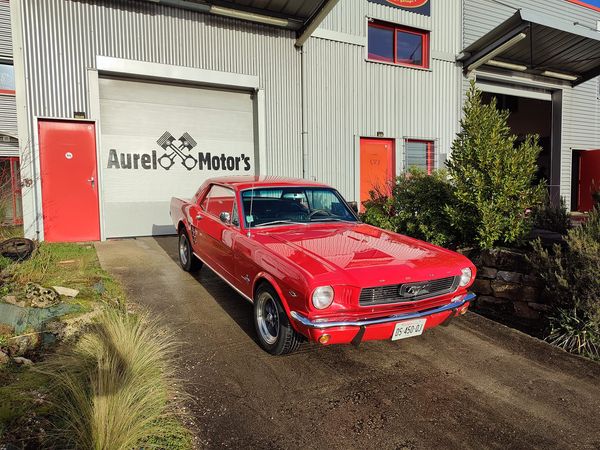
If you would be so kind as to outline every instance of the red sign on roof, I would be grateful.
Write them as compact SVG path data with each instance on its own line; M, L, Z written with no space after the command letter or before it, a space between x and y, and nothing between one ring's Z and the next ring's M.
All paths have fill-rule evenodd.
M403 9L420 14L430 16L430 0L369 0L370 2L384 5L396 8Z

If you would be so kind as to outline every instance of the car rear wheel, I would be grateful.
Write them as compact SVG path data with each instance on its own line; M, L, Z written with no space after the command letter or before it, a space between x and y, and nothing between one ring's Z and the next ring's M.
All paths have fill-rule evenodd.
M280 300L274 289L269 284L263 284L257 290L254 303L254 322L260 345L268 352L274 355L281 355L290 353L296 350L302 341L302 336L293 329L283 308Z
M193 272L198 270L202 267L202 262L194 255L189 239L184 229L179 232L179 242L178 247L179 261L182 268L184 270L187 272Z

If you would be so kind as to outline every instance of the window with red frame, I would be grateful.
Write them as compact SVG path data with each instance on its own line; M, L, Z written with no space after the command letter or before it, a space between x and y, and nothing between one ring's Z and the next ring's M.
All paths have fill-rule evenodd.
M397 26L374 21L369 23L368 30L368 59L370 60L414 67L429 68L429 32L427 31L401 26Z
M0 63L0 94L15 94L15 89L14 70L12 64L4 63Z
M405 142L405 168L416 167L422 168L427 171L429 176L435 168L435 149L434 142L426 140L407 139Z

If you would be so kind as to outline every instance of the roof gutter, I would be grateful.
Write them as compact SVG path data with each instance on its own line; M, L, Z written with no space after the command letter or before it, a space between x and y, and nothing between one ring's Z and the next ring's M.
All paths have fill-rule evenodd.
M204 4L182 0L146 0L152 3L209 14L222 16L274 26L282 28L295 29L299 29L300 22L283 17L278 17L257 13L257 12L231 8L217 5Z

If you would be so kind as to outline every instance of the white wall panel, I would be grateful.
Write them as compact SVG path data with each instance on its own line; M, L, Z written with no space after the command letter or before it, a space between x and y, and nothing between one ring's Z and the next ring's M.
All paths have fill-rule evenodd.
M11 28L10 9L8 0L0 0L0 58L12 58L12 43Z
M257 75L265 92L266 108L266 141L267 151L266 172L282 175L298 176L301 165L300 128L300 55L294 47L294 34L289 31L140 1L119 0L102 2L92 2L77 0L22 0L25 32L25 64L27 69L31 116L72 117L75 111L90 112L86 70L95 67L97 55L252 75Z
M364 45L319 38L311 38L306 46L307 69L308 75L306 82L308 121L307 125L308 157L307 175L336 186L348 199L358 200L357 185L355 175L358 162L355 145L357 137L374 137L381 131L385 137L397 139L397 167L404 161L402 137L435 139L438 154L446 155L457 132L460 114L461 70L453 60L460 50L461 38L461 0L432 0L432 16L428 17L403 10L372 3L365 0L341 0L322 25L323 29L359 37L366 43L366 18L371 17L418 28L431 30L431 70L424 70L365 61L366 51Z

